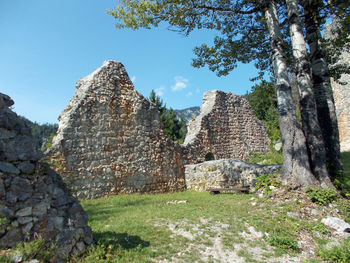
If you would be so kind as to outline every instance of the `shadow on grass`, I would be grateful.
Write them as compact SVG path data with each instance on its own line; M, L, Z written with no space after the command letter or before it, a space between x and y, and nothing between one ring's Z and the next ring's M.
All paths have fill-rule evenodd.
M150 246L150 242L143 240L138 236L132 235L130 235L126 233L117 233L109 231L105 232L94 232L93 236L97 244L102 244L106 246L110 245L115 246L119 246L124 249L132 249L138 247L148 247Z

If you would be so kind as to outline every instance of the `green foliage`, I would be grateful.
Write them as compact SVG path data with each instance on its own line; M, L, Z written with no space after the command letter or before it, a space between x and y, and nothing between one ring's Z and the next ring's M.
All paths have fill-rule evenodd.
M7 257L5 256L0 256L0 262L5 263L12 263L14 262Z
M265 237L265 240L271 245L283 250L292 250L297 251L299 250L297 241L296 241L295 237L290 236L286 235L283 233L273 233L273 234L267 237Z
M8 221L9 220L5 217L1 217L0 215L0 226Z
M172 108L168 109L167 109L165 103L163 106L163 102L160 98L160 97L155 94L154 90L152 90L149 98L151 102L153 102L157 107L160 113L160 119L163 125L163 130L166 136L171 139L180 143L183 143L184 140L187 132L187 127L185 121L182 117L178 118L177 114Z
M280 139L281 137L279 126L277 107L276 93L276 89L272 81L268 82L263 80L260 84L255 85L251 88L251 92L246 94L245 96L254 111L255 115L259 120L263 121L267 129L268 135L271 141L274 142Z
M52 141L55 135L55 133L51 133L49 137L47 139L46 143L41 147L41 151L44 152L48 149L52 147Z
M32 132L36 145L36 146L39 150L43 145L43 144L52 134L56 134L58 128L58 124L48 124L50 123L43 124L39 124L35 122L33 122L25 118L26 117L19 116L19 118L23 120L27 126L31 128Z
M337 194L336 190L332 189L324 188L308 188L306 191L307 194L311 199L314 203L321 205L325 205L333 201L337 198Z
M270 186L272 186L277 187L281 185L281 182L277 179L278 175L279 174L264 174L258 177L257 176L257 181L255 185L255 189L257 190L261 188L264 188L264 195L270 195L271 191L269 187Z
M341 263L345 263L350 262L350 238L346 238L341 246L336 246L329 249L324 248L319 251L318 253L320 257L328 262Z
M342 152L341 155L343 166L343 171L339 171L333 181L333 184L340 190L342 195L347 198L350 199L350 152Z
M283 156L281 152L276 152L276 151L272 149L271 151L265 154L261 154L255 153L248 159L246 161L250 163L260 163L265 165L274 164L282 164L283 162Z
M17 250L22 256L24 261L33 259L37 259L41 262L50 262L54 261L55 257L55 251L56 247L53 245L49 246L51 247L46 247L45 242L45 241L41 239L38 239L33 241L20 243L10 252L15 254Z

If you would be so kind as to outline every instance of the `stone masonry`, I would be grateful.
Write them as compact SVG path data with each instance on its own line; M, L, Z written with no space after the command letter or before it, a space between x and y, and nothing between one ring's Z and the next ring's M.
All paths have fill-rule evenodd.
M215 90L206 92L203 97L200 115L189 123L188 128L188 132L184 144L185 150L184 150L188 163L199 163L206 160L235 158L244 159L254 152L259 153L264 153L269 151L269 139L265 127L262 122L255 117L254 113L247 100L240 96L230 93Z
M341 152L350 151L350 74L342 74L340 79L337 81L331 79L331 85L333 90L333 94L336 110L338 125L340 145ZM334 34L333 30L337 29L336 28L336 23L332 22L334 23L327 24L325 30L325 38L331 38ZM350 53L345 51L341 55L341 59L337 62L340 64L344 64L348 67L350 67Z
M204 191L210 188L219 188L242 187L254 187L256 180L256 178L263 174L277 173L281 169L282 165L266 165L252 164L236 159L220 159L222 160L217 160L202 162L204 163L185 165L185 175L187 188L196 191Z
M32 137L30 128L25 125L10 108L14 103L9 96L0 93L0 249L15 247L20 241L30 241L34 239L41 238L45 241L47 246L55 243L57 257L54 261L63 262L67 255L77 255L83 253L89 245L93 242L91 229L87 224L87 215L79 203L66 192L66 187L58 175L45 164L39 162L41 156L37 151Z
M51 161L67 183L76 197L80 199L94 198L112 194L138 192L156 193L183 190L185 186L181 146L164 136L157 108L135 90L122 63L107 60L103 65L88 76L78 81L76 86L77 90L59 118L59 128L52 147L47 154Z

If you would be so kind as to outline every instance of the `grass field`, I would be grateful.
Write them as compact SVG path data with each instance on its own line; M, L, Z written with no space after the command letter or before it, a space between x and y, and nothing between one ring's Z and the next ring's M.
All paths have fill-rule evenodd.
M71 258L67 261L72 263L119 262L271 262L350 262L350 238L342 241L321 223L321 219L327 216L336 216L350 221L350 201L339 197L332 205L320 206L312 203L304 192L286 191L282 188L268 192L269 196L258 194L243 194L225 193L217 195L211 195L206 192L196 192L188 191L164 194L136 194L113 196L92 200L87 200L80 202L89 216L89 224L92 228L96 243L81 258ZM350 153L342 154L345 171L344 181L350 181ZM0 261L5 258L0 255Z
M329 208L320 208L299 196L292 193L282 202L269 198L257 198L253 195L222 194L213 196L205 192L196 192L187 191L179 193L152 195L141 195L137 194L114 196L93 200L87 200L82 203L89 216L89 221L94 233L96 245L84 258L80 259L81 262L251 262L282 262L287 259L291 259L309 262L323 262L316 256L318 250L330 240L329 232L320 221L321 215L311 215L310 210L315 209L321 213L328 213ZM300 247L297 242L304 238L313 240L307 244L308 248ZM310 255L303 250L315 251L315 256Z

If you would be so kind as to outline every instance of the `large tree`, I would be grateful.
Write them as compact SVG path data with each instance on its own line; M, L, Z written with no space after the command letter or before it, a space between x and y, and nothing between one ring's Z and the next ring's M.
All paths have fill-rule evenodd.
M342 165L340 155L339 134L334 102L332 96L329 66L327 62L327 50L323 49L325 40L322 38L321 31L329 14L333 14L343 22L343 27L348 29L340 31L338 35L343 34L343 36L332 43L332 50L328 49L332 54L337 53L339 57L339 51L344 49L344 45L349 45L350 41L343 41L350 37L349 10L350 5L345 6L345 3L340 4L335 2L333 6L331 1L328 3L321 0L301 0L304 13L304 21L306 32L306 38L309 48L310 54L309 54L312 72L313 86L317 109L318 120L321 128L326 150L326 155L328 166L328 170L332 178L335 178L338 172L342 170ZM336 68L339 73L343 71ZM337 57L333 55L332 59Z
M326 151L322 134L317 115L316 104L314 96L309 63L306 45L302 30L302 24L300 18L297 0L286 0L286 2L288 13L289 27L292 46L294 63L299 91L300 101L300 110L302 121L302 126L306 137L310 163L313 172L320 181L323 187L334 187L329 177L326 165Z
M313 174L311 169L312 161L308 155L308 146L296 114L291 94L291 87L288 77L288 68L290 64L290 56L286 54L291 51L289 40L286 36L288 31L287 22L279 22L277 1L238 0L234 1L220 0L179 0L175 1L165 0L145 0L141 1L135 0L122 0L122 4L109 12L117 19L117 27L121 28L126 27L134 29L155 27L164 21L168 23L172 30L176 30L187 35L193 30L204 28L218 31L218 35L214 40L214 44L212 48L205 44L195 49L196 58L192 64L197 67L208 65L210 69L220 75L226 75L237 66L238 62L246 63L254 61L257 67L263 72L267 70L273 71L276 82L279 121L283 143L284 166L283 177L286 181L303 186L316 185L320 183Z

